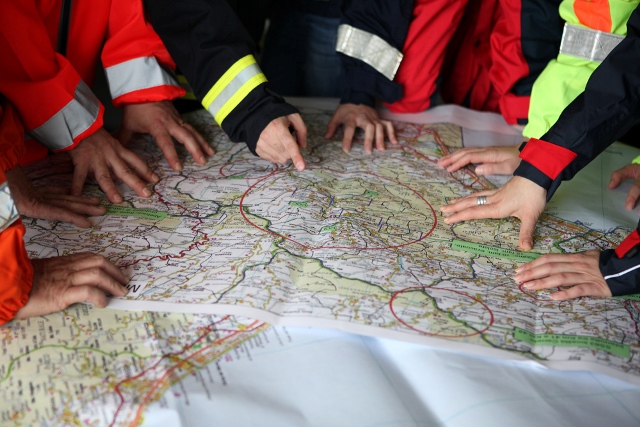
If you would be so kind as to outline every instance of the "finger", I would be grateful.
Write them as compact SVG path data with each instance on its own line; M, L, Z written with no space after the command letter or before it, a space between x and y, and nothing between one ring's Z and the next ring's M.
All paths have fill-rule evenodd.
M393 145L397 145L398 143L395 132L395 129L392 122L391 121L383 120L382 123L386 129L388 137L390 141Z
M535 227L537 222L537 218L521 218L521 223L519 237L519 247L527 252L533 248L534 236Z
M560 301L577 298L585 296L603 297L607 296L611 296L609 292L596 286L585 283L583 284L579 284L563 290L556 292L551 295L551 298L556 301Z
M297 170L302 171L305 169L305 163L298 146L291 135L289 135L289 140L285 142L285 148L293 163Z
M92 223L85 217L70 210L56 206L50 203L43 211L41 217L43 219L55 221L60 221L73 224L81 228L86 228L91 227ZM100 211L102 215L107 210L103 208Z
M130 281L121 270L103 256L91 253L81 253L82 257L78 257L80 268L99 268L103 270L121 284L126 284Z
M70 192L68 188L60 187L48 187L38 187L39 191L46 200L52 203L57 200L61 200L80 203L87 205L98 205L102 200L98 198L85 196L78 196L70 195ZM60 189L61 191L56 192L56 189Z
M73 176L72 181L71 194L74 195L79 196L82 194L82 190L87 177L89 165L83 163L75 167Z
M372 154L373 148L373 141L375 133L376 127L371 123L369 123L365 125L364 145L364 152L368 154Z
M171 133L176 140L180 143L184 145L187 150L192 156L196 163L203 165L207 162L204 154L198 142L194 136L189 130L185 128L187 126L186 123L182 126L176 124L172 129ZM174 150L175 153L175 147Z
M144 179L146 182L157 183L160 179L158 175L154 173L145 161L135 153L127 149L122 149L119 154L122 159L126 162L126 164L132 168L140 178Z
M129 292L127 288L116 280L105 271L97 267L92 268L87 268L73 273L69 276L68 281L73 287L84 286L91 286L99 288L103 291L115 296L123 296Z
M612 172L609 184L608 183L608 188L610 189L614 189L618 187L621 182L624 178L620 170L615 170L617 171Z
M100 290L91 286L80 286L76 287L72 287L65 289L61 300L64 307L60 307L60 311L76 303L89 303L94 305L95 307L102 308L106 307L107 303L107 296Z
M176 151L173 141L171 137L168 133L164 132L162 133L158 133L154 135L157 144L163 153L168 162L170 166L174 171L179 172L182 170L182 166Z
M148 197L152 194L145 182L142 181L137 174L133 172L121 158L113 159L111 166L116 176L131 189L135 191L138 196L143 197Z
M301 148L305 148L307 145L307 132L308 134L307 128L303 120L299 114L295 114L287 116L291 122L295 130L297 143Z
M99 162L94 165L94 172L95 178L98 183L100 187L105 193L110 201L116 204L121 203L123 199L111 177L110 171L103 162Z
M475 169L476 174L481 175L511 175L514 171L514 167L507 162L500 162L496 163L485 163L477 166Z
M384 151L385 149L384 136L384 127L381 122L380 124L379 122L375 124L375 129L376 149L379 151Z
M86 203L82 200L79 201L71 199L61 198L47 198L46 199L48 205L63 209L77 214L93 216L97 216L105 214L107 209L103 206L99 206L95 203Z
M636 182L630 189L628 195L626 199L625 206L627 210L631 210L635 208L637 202L640 197L640 185Z
M464 156L471 152L481 151L482 149L478 148L468 147L466 148L459 149L452 153L445 156L438 160L438 165L445 167L457 161Z
M353 139L355 132L355 126L353 125L345 125L344 128L342 144L342 150L348 153L351 149Z
M325 134L325 139L329 139L333 137L334 136L336 131L340 124L338 119L337 119L335 115L334 116L330 121L327 126L327 130Z
M444 218L444 222L449 225L464 221L475 219L500 218L497 216L495 207L490 205L477 205L463 209L462 209L449 216Z
M468 152L464 153L456 158L453 162L447 169L448 172L453 172L467 165L472 164L478 164L490 162L494 162L495 155L489 152L483 151L484 152L479 152Z
M215 155L215 151L213 148L205 139L191 124L184 122L183 127L189 131L193 136L196 140L201 149L209 156Z
M465 197L454 199L449 200L449 204L440 207L440 211L447 213L452 212L456 212L457 210L464 209L478 205L478 197L483 196L488 197L494 195L498 190L484 190Z

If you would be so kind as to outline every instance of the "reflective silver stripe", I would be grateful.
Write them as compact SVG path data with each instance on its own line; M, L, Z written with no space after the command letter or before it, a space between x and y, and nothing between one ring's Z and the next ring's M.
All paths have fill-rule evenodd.
M121 96L138 90L167 85L180 87L180 85L174 77L172 72L166 69L159 63L155 57L140 57L106 68L105 72L109 85L112 98L115 99Z
M390 80L393 80L403 58L402 53L378 36L356 28L346 24L341 24L338 29L338 36L336 46L336 51L365 62L371 66Z
M206 109L215 117L217 123L221 123L230 111L224 111L228 109L223 109L228 102L234 100L235 97L241 97L234 103L234 107L247 95L246 91L241 90L248 82L252 89L259 84L265 81L260 67L256 64L251 64L238 73L220 92Z
M203 106L213 115L216 122L221 125L227 116L245 99L248 94L261 84L268 81L259 68L253 55L247 55L238 60L230 67L225 72L216 82L204 97L202 101Z
M563 35L560 48L560 53L577 57L591 61L602 62L606 57L624 38L623 36L568 24L565 24Z
M636 266L630 268L626 270L619 273L606 276L603 278L606 280L613 278L619 277L631 272L639 268L640 268L640 265L636 265Z
M75 91L73 99L45 123L37 128L30 130L29 134L53 151L64 149L73 145L73 140L89 128L97 119L100 107L99 101L88 86L81 80Z
M10 193L9 187L7 182L3 182L5 183L0 184L0 232L4 231L8 227L19 218L19 214Z

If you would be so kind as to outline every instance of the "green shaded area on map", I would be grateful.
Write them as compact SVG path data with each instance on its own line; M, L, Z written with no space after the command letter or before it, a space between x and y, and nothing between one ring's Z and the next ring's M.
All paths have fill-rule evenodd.
M227 179L244 179L245 177L244 173L243 175L238 175L228 176Z
M320 231L321 233L325 233L330 232L337 231L338 227L337 225L334 225L330 226L326 226L322 227Z
M378 197L379 194L376 192L369 190L365 190L365 195L372 198L377 197Z
M514 336L516 340L524 341L534 346L552 346L575 347L589 348L604 351L628 359L630 356L630 346L621 344L601 338L593 337L571 335L553 334L534 334L528 331L519 328L515 328Z
M632 295L617 296L613 298L623 299L626 299L640 301L640 294L630 294Z
M291 206L306 208L308 204L306 202L290 201L289 204Z
M523 252L495 247L487 245L457 240L452 240L451 249L474 253L482 256L503 258L521 261L532 261L541 256L541 254L530 252Z
M107 215L129 216L137 217L154 220L160 220L165 219L168 213L150 209L140 209L128 207L118 206L109 206L107 210Z

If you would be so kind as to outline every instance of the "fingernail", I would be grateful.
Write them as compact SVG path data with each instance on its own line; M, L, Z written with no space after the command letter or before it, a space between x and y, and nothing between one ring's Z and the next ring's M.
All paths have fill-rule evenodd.
M152 182L154 183L158 183L160 179L158 175L154 173L151 177Z
M481 166L477 166L475 170L477 174L483 174L485 168Z
M113 202L116 204L118 204L122 202L123 200L121 196L117 195L115 197L114 195Z
M146 197L147 197L151 196L151 191L147 188L146 187L143 191L143 195Z
M128 294L129 290L127 287L121 285L120 288L121 292L121 296L122 294L123 296Z
M443 220L446 224L450 224L450 219L448 218L444 218Z

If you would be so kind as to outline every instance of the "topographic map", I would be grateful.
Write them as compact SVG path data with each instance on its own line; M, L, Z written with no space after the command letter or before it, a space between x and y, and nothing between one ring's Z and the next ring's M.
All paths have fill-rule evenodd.
M338 140L328 142L320 138L332 113L308 108L303 115L309 129L309 147L303 152L308 168L300 173L289 165L274 165L251 155L243 144L232 144L204 111L186 117L216 147L216 155L202 167L186 158L183 172L173 173L152 140L140 140L136 149L161 178L152 197L144 200L122 186L125 203L110 207L106 216L93 218L94 227L84 230L69 225L25 218L27 249L31 257L46 257L88 251L104 255L131 276L128 296L112 300L109 306L134 312L100 310L101 324L86 316L81 305L64 313L12 324L4 330L3 351L12 361L0 364L0 378L5 398L41 393L51 398L37 420L65 408L64 395L85 394L96 404L82 403L82 416L90 420L106 405L117 409L110 425L138 418L141 400L154 401L168 385L255 335L265 323L332 327L358 333L445 346L506 357L529 358L554 367L601 370L637 383L640 376L639 300L635 298L613 299L584 298L560 303L548 299L548 292L527 292L512 280L513 268L543 253L613 247L630 231L622 227L597 231L578 219L546 215L538 224L536 245L532 253L516 252L518 225L515 220L485 220L446 226L437 208L450 200L493 185L468 169L450 175L436 165L437 158L463 144L462 128L448 124L398 124L400 145L366 156L360 146L344 154ZM70 379L57 383L58 391L16 378L15 371L29 362L62 377L69 365L86 377L95 372L95 392ZM69 181L69 162L50 162L31 170L31 177ZM4 421L20 412L15 407L0 413ZM262 321L241 321L227 315L241 315ZM29 335L20 330L37 328L40 332ZM101 195L95 185L86 192ZM151 314L143 311L161 311L175 314ZM53 347L70 351L49 353Z
M152 141L141 142L138 151L161 178L151 198L143 199L121 187L126 202L113 207L88 230L40 221L26 222L29 255L43 257L85 251L103 254L131 276L129 296L112 302L114 308L200 313L244 315L273 323L336 327L354 332L430 342L434 337L506 351L556 365L577 360L640 376L638 321L640 300L584 298L560 303L548 299L548 292L528 292L512 281L513 268L541 253L613 247L628 234L629 229L594 230L579 222L546 215L538 224L535 254L516 252L518 225L514 219L476 221L447 226L437 208L450 200L493 185L467 169L451 175L434 164L440 156L462 144L461 127L452 124L398 124L401 145L367 156L359 147L345 154L338 143L316 137L323 134L331 112L306 109L304 116L311 136L305 155L307 169L299 173L291 165L280 166L255 158L243 144L232 144L204 111L187 117L216 148L216 155L203 167L187 161L182 173L173 173Z

